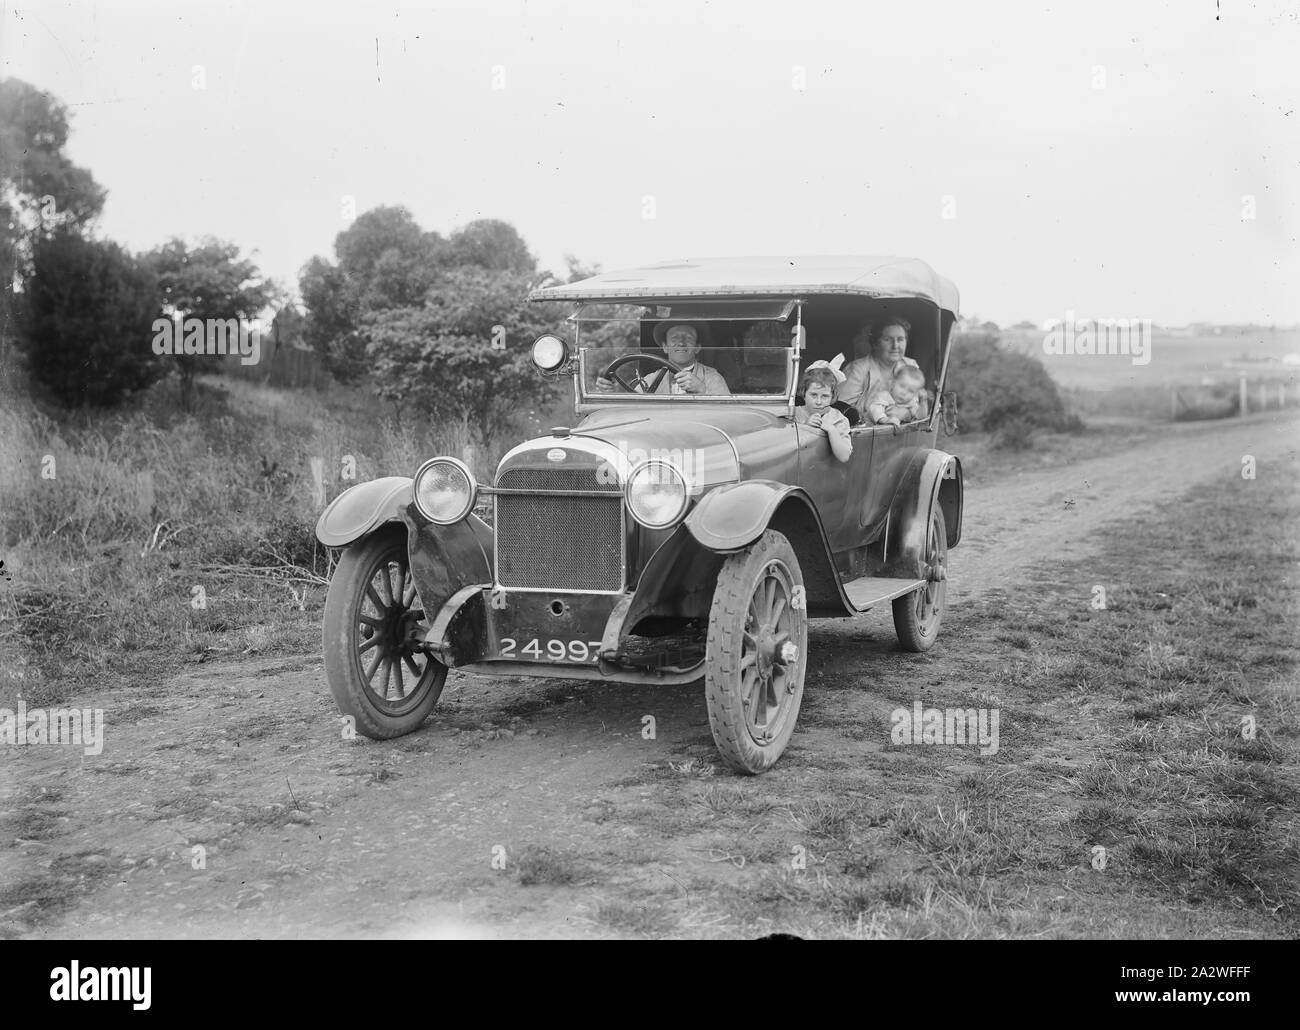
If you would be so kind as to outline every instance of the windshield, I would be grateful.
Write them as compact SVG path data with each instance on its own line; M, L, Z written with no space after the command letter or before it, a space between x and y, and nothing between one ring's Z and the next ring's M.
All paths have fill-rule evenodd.
M748 301L741 303L670 302L647 305L587 305L573 315L581 369L580 383L583 400L605 401L636 394L642 399L661 397L720 399L732 397L781 400L789 394L794 352L792 344L794 301Z
M792 351L789 347L701 348L688 358L673 358L663 351L647 352L634 347L580 347L581 383L586 400L605 400L631 395L686 398L759 397L783 401L788 391Z

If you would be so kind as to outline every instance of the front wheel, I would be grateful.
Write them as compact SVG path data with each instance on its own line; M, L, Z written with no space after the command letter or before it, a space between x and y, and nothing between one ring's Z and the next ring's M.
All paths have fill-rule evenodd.
M916 652L927 651L935 643L944 612L946 600L947 551L946 524L941 508L936 503L932 508L927 534L923 567L926 585L893 601L893 614L897 637L904 650Z
M326 677L340 711L354 719L357 731L373 739L387 739L413 732L426 719L443 690L448 668L421 649L428 624L410 572L405 529L399 525L388 525L346 548L329 586L324 612L323 642Z
M705 672L706 697L712 735L725 762L739 772L753 774L765 771L779 759L794 730L803 694L808 625L801 569L787 537L770 529L744 551L729 557L720 571L710 613Z

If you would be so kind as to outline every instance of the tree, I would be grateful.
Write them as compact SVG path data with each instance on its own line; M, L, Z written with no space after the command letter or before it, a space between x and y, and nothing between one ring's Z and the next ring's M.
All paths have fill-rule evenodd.
M20 293L13 284L24 282L32 272L33 249L36 241L68 227L83 230L101 212L106 194L87 170L73 164L62 151L70 134L66 107L50 95L22 81L13 78L0 80L0 280L0 355L5 350L12 323L17 316Z
M447 245L437 233L423 231L405 207L378 207L359 216L348 229L338 234L334 243L338 266L348 280L362 309L372 310L420 304L441 263Z
M323 258L313 256L300 273L299 288L307 311L304 338L320 357L327 371L340 380L352 380L366 374L365 344L357 329L360 307L343 271Z
M305 345L305 316L292 304L285 304L278 309L272 320L272 336L277 346L298 348Z
M266 383L272 381L273 367L280 352L303 347L305 334L305 316L291 303L286 303L278 308L271 320L269 333L262 338L261 346L262 382Z
M469 223L450 234L448 263L455 266L471 265L493 271L515 272L524 275L534 273L537 264L517 230L508 223L497 219L480 219Z
M392 403L399 412L414 405L436 422L468 420L488 444L499 430L511 425L517 411L550 395L555 387L539 377L530 360L530 346L536 336L555 329L553 313L526 304L527 278L519 273L471 268L455 268L445 273L423 307L385 310L368 314L363 331L377 393ZM496 339L505 346L494 348Z
M376 311L421 305L447 256L447 244L438 233L423 231L405 207L381 207L365 212L335 238L334 249L338 264L313 256L300 273L300 291L307 310L306 339L336 378L353 380L366 374L365 341L359 332L363 316Z
M26 344L31 373L65 405L111 406L151 384L167 371L152 349L152 323L160 314L156 281L150 270L116 244L85 239L68 225L52 234L39 237L32 248L32 271L26 283Z
M174 238L148 254L146 259L156 275L164 310L178 319L229 320L250 321L277 299L279 291L271 281L264 279L251 259L240 257L238 245L206 236L200 243L192 248L182 239ZM177 354L174 359L181 381L181 404L188 411L191 405L193 378L203 365L199 355Z
M567 283L572 283L596 276L603 270L599 262L585 264L573 254L566 254L564 258L566 265Z

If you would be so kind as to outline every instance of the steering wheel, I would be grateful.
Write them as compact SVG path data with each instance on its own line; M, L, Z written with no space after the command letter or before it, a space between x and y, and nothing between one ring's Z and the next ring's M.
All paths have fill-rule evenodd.
M600 373L600 377L612 379L629 392L636 392L636 386L640 385L648 393L654 393L666 374L678 371L675 365L665 358L647 353L625 355L614 360ZM638 374L634 381L630 382L618 374L618 370L625 365L641 361L648 361L660 366L660 371L649 384Z

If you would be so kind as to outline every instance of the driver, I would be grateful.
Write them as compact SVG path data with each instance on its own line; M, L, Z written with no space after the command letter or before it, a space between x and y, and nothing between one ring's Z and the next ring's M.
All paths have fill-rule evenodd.
M654 394L690 394L729 395L730 391L725 379L717 370L696 360L700 350L699 333L696 327L688 323L664 324L655 326L654 337L675 369L672 373L659 376ZM601 376L596 379L595 388L598 392L611 392L622 389L621 385L608 378ZM638 386L638 392L644 392L647 386L642 381ZM654 371L649 376L654 379Z

